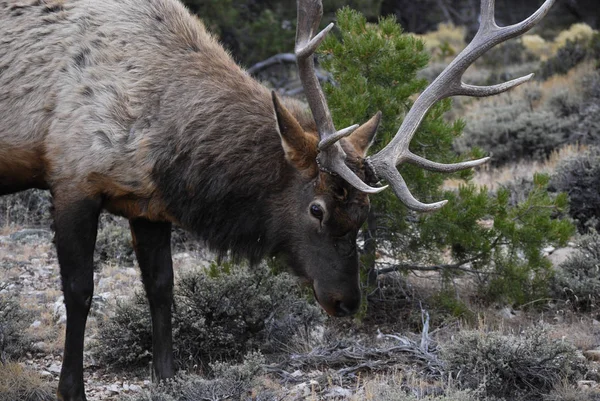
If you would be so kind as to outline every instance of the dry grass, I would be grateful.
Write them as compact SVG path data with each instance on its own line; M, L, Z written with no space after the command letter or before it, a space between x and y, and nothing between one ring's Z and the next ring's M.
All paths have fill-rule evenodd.
M0 364L0 401L50 401L54 400L53 391L50 384L34 372L25 369L20 365L16 363L9 363L7 364Z
M424 42L425 48L433 57L438 59L442 58L453 57L466 47L465 36L467 30L463 27L458 27L450 23L441 23L436 31L429 32L421 35L413 35Z
M572 143L552 152L550 156L543 162L527 160L522 160L517 163L503 166L496 168L486 165L478 169L475 173L473 183L481 187L486 186L489 190L494 191L503 185L524 178L532 178L535 173L545 173L549 174L553 172L560 161L565 159L585 152L589 147ZM444 185L446 189L455 189L464 182L457 180L447 180Z

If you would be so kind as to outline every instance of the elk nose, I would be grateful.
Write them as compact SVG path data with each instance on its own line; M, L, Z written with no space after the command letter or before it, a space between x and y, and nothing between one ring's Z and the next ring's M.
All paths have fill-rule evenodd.
M336 301L335 310L335 316L338 317L342 317L351 316L355 314L358 310L360 305L360 302L354 302L346 303L342 301Z

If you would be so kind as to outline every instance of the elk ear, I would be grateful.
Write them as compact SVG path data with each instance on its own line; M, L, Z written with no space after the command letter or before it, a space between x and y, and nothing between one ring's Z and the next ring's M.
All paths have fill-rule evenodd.
M372 144L374 140L376 132L380 123L381 117L381 113L379 110L371 119L362 125L353 132L346 140L352 144L356 150L363 158L366 157L368 149Z
M316 171L317 139L313 136L306 133L297 120L281 102L277 94L273 90L272 96L277 122L278 132L280 136L286 159L291 164L299 170L304 171L311 175L313 169Z

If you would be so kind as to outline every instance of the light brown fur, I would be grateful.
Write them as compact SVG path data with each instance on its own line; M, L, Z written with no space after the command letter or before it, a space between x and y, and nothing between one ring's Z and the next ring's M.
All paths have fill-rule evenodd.
M198 19L193 19L180 3L168 0L124 1L67 0L61 1L10 0L0 2L0 162L0 184L13 184L22 187L49 187L56 190L85 192L86 196L104 196L106 207L127 217L147 204L161 204L151 176L156 155L149 155L149 147L162 142L167 131L184 147L190 138L181 137L188 123L194 120L200 110L207 116L195 142L209 146L220 135L230 135L253 124L259 127L270 121L275 125L269 91L249 77L206 30ZM289 104L292 111L302 119L301 105ZM148 216L155 218L168 214L157 210ZM256 108L244 110L245 100L249 100ZM235 147L236 138L231 137L231 147Z

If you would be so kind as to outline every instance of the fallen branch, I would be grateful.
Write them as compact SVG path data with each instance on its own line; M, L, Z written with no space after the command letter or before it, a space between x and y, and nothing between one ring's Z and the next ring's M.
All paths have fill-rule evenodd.
M353 377L356 372L363 371L382 371L388 368L400 365L420 366L421 375L438 378L443 375L443 364L438 358L436 353L437 349L429 337L429 315L423 310L423 332L419 342L406 337L393 334L379 334L377 338L391 340L381 347L370 347L357 343L347 343L339 342L318 347L305 354L294 354L286 361L264 367L267 371L278 375L287 381L300 382L307 379L297 371L307 371L326 368L333 370L341 378Z
M259 62L248 68L247 72L252 75L254 75L259 72L274 65L287 64L296 64L296 56L292 53L282 53L273 56L263 61Z
M376 269L378 274L384 274L399 271L434 271L457 270L469 273L478 274L484 273L487 274L496 274L492 272L484 272L464 267L464 266L480 259L480 255L453 264L443 264L426 266L402 263L396 264L381 262L376 263L379 265L389 266L388 267Z

